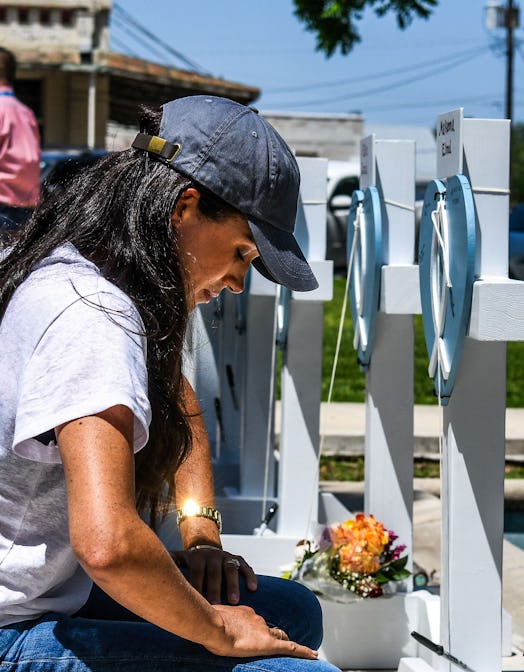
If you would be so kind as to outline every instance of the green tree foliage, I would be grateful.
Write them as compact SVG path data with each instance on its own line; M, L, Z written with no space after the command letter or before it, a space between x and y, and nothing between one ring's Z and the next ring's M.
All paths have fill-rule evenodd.
M512 125L511 158L511 203L517 203L524 202L524 123L520 123Z
M348 54L361 39L356 24L362 17L367 6L372 7L378 16L382 16L391 11L395 13L398 25L402 30L412 23L413 17L428 18L434 7L438 5L438 0L294 0L295 9L294 13L305 25L307 30L317 34L317 51L323 51L329 58L339 47L341 54Z

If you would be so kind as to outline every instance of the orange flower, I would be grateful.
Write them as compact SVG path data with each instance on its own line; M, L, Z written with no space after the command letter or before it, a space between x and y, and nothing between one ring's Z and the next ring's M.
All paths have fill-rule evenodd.
M332 540L332 552L340 555L340 570L346 572L352 572L368 574L374 574L380 567L380 557L389 541L389 534L382 523L376 521L373 515L357 514L356 519L347 520L343 523L332 528L331 532Z

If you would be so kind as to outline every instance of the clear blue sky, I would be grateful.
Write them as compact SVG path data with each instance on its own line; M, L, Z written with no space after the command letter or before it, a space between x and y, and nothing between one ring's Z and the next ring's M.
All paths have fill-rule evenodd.
M261 111L293 111L330 113L361 112L369 123L434 125L437 114L462 106L466 116L501 119L505 112L506 61L504 51L505 30L487 31L484 19L485 0L441 0L429 20L416 19L404 32L399 29L393 16L378 18L369 10L360 23L361 41L348 56L336 55L329 59L315 49L315 38L294 15L292 0L116 0L122 8L162 41L212 75L259 87L262 93L256 104ZM112 23L112 49L184 68L184 63L143 39L114 11ZM524 123L524 29L522 25L515 31L514 120Z

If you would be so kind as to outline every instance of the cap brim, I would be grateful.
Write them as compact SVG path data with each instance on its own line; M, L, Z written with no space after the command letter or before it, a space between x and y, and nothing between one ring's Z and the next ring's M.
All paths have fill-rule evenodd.
M253 266L265 277L294 291L310 291L319 287L318 282L292 233L283 231L267 223L248 221L260 256L253 261Z

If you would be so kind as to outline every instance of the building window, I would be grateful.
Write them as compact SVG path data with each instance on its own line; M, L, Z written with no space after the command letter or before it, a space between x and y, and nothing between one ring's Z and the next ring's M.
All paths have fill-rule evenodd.
M27 7L21 7L19 8L18 9L18 23L23 25L24 24L28 24L29 20L29 12Z
M63 11L62 9L61 21L62 25L68 27L72 27L73 25L73 11L69 9L64 9Z
M46 8L42 8L40 11L40 23L43 25L50 25L51 20L50 17L50 10Z

